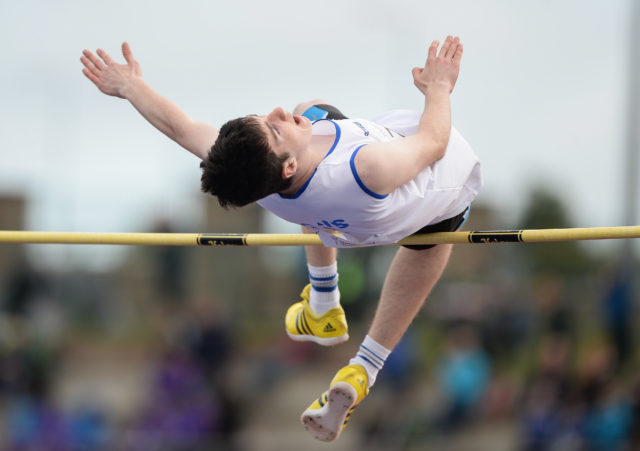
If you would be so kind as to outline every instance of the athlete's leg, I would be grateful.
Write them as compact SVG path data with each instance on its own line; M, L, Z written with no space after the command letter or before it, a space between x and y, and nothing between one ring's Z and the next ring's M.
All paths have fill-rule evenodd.
M379 304L368 334L357 353L347 366L338 371L327 390L303 412L301 420L309 433L319 440L330 441L339 436L356 406L365 398L390 352L398 343L442 273L450 256L452 245L439 245L429 249L417 250L402 248L398 250L389 270L383 287Z
M338 287L337 256L337 249L320 246L305 246L307 258L309 275L309 283L303 290L301 294L302 301L293 304L288 310L285 319L286 331L290 338L297 341L312 341L322 345L334 345L348 340L348 328L344 311L340 305L340 293ZM311 229L303 227L303 233L314 233Z
M369 331L369 336L388 349L393 349L406 331L430 292L442 274L448 261L452 247L451 243L424 250L415 250L404 248L398 250L389 270L384 284L376 313Z
M338 288L337 255L337 249L320 246L305 246L309 275L310 288L309 295L309 304L314 314L321 315L332 309L340 307L340 294ZM303 233L314 233L311 229L302 226Z
M423 250L408 249L403 247L398 250L389 270L383 287L377 310L370 328L356 355L349 363L363 366L367 373L369 388L374 384L378 373L383 367L387 357L400 340L417 314L424 301L440 277L450 256L452 245L440 245Z
M305 246L305 251L307 259L307 263L310 265L319 267L333 265L337 260L337 249L323 246ZM302 227L303 233L314 233L312 230L306 227Z

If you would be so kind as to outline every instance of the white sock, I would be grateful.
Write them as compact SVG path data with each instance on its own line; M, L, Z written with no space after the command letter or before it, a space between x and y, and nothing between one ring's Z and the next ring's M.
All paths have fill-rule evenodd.
M382 368L391 351L380 344L368 335L367 334L355 357L350 360L349 364L358 364L364 367L367 373L369 386L370 387L374 385L378 373Z
M316 315L321 315L331 309L339 306L340 296L338 284L337 261L330 265L321 267L308 265L309 275L311 286L309 303L312 310Z

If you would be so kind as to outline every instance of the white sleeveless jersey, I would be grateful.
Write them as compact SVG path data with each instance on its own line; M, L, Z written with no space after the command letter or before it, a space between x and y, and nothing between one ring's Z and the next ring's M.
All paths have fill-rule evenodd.
M306 226L317 232L326 247L355 247L394 243L426 226L456 216L465 210L477 195L482 183L479 160L463 137L453 127L446 152L444 157L423 170L412 180L387 195L380 195L369 190L360 179L354 164L355 155L364 145L374 142L394 140L416 132L421 113L403 110L395 110L371 119L320 120L313 123L313 133L317 135L335 133L336 137L334 144L311 177L294 196L290 197L274 194L258 201L260 205L287 221Z

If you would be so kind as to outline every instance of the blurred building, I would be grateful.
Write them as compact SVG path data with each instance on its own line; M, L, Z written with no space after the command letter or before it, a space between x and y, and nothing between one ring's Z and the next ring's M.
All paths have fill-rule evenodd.
M22 196L16 195L6 195L0 195L0 230L24 230L25 226L25 200ZM2 245L2 252L0 252L0 281L2 281L2 276L7 274L14 265L15 261L24 257L24 246L20 245Z

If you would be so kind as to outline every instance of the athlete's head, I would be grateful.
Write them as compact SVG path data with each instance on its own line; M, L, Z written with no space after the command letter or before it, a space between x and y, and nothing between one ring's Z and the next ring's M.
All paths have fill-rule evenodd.
M309 120L301 116L295 116L278 107L265 116L248 116L227 122L221 129L219 135L208 156L202 163L202 190L217 196L221 206L242 206L272 194L286 190L291 186L298 171L300 158L308 148L312 138L312 126Z
M201 178L201 190L217 197L221 206L243 206L272 194L285 190L292 184L292 178L283 178L283 166L289 157L288 153L276 154L270 146L266 131L259 118L253 115L229 121L221 127L218 138L204 161L200 165L203 170Z

